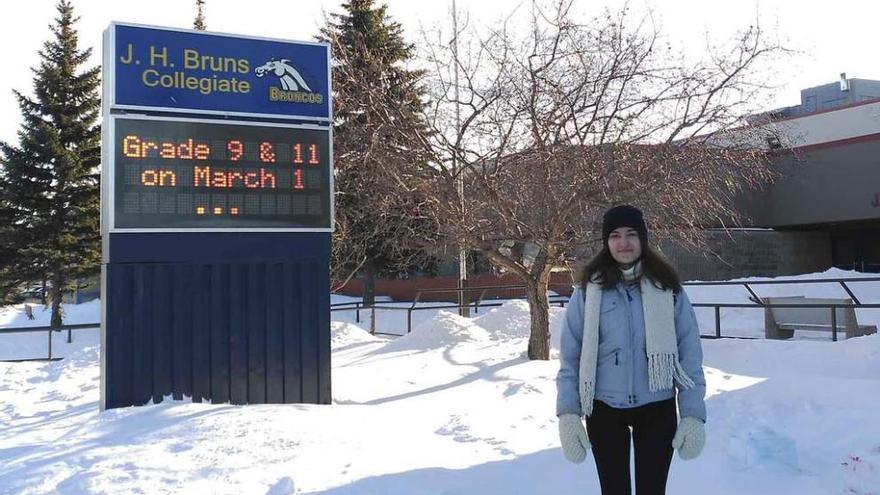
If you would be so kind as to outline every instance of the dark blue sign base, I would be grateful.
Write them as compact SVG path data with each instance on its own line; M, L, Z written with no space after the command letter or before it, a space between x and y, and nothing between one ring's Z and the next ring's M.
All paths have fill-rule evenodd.
M165 396L202 402L244 404L271 403L330 403L329 273L330 233L204 233L148 234L109 234L109 262L105 266L104 375L103 408L123 407L161 401Z

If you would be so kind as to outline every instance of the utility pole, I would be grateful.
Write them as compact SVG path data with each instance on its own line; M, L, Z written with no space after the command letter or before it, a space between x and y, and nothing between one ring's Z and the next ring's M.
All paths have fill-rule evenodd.
M463 239L459 239L459 246L458 293L459 314L463 317L469 317L469 297L465 290L467 286L467 253ZM460 132L461 122L459 100L459 86L458 29L456 1L452 0L453 32L453 42L452 46L454 69L454 92L455 104L456 134ZM460 139L460 133L456 139L456 146L453 152L453 173L456 179L457 192L462 214L464 216L464 194L463 169L458 166L458 146Z

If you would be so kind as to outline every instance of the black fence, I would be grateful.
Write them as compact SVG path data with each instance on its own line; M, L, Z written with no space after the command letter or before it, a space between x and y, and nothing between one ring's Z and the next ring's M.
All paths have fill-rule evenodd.
M701 336L708 339L729 338L755 338L724 335L721 326L721 310L725 308L824 308L830 311L832 341L837 341L840 330L837 319L837 309L843 308L866 309L880 309L880 303L863 303L855 294L849 284L869 282L880 282L880 277L859 278L782 280L749 281L690 282L683 284L687 287L706 286L741 286L749 294L748 298L752 303L731 303L697 302L691 304L696 308L714 308L715 334ZM376 310L406 312L406 333L412 332L412 316L415 311L468 308L479 314L480 308L501 306L503 302L496 299L486 299L485 295L490 291L504 290L513 293L524 291L525 286L519 285L495 286L441 289L424 289L418 291L413 301L407 306L392 306L385 304L375 304L369 307L358 301L330 304L330 312L355 311L356 322L361 323L361 312L370 311L370 332L374 334L397 336L401 334L380 332L376 330ZM755 286L770 285L799 285L802 284L839 284L854 304L766 303L755 291ZM43 332L47 332L47 358L39 358L0 360L7 361L58 360L52 354L52 342L54 333L67 330L67 343L71 342L73 330L94 329L100 327L99 323L68 324L55 329L49 326L0 328L0 338L5 334ZM418 307L423 294L442 292L455 293L467 290L477 295L465 306L452 303ZM563 307L568 302L569 296L562 294L550 294L547 303ZM504 299L523 299L523 296L504 297Z
M14 362L46 360L51 361L62 359L53 357L53 334L57 332L67 331L67 343L72 343L72 330L95 329L100 327L100 323L85 323L79 324L62 325L61 327L42 326L36 327L22 327L0 328L0 338L5 334L18 333L30 333L47 332L47 358L33 358L11 359L0 360L0 362Z
M700 336L707 339L730 338L756 338L727 335L723 335L721 324L721 309L726 308L753 308L757 309L776 308L824 308L830 311L832 341L837 341L840 328L837 321L837 309L844 308L867 309L879 309L880 304L862 303L848 284L880 281L880 277L816 279L749 281L689 282L682 284L686 287L705 286L741 286L749 294L748 298L752 303L733 303L695 302L691 305L696 308L714 308L715 328L714 334ZM381 304L367 306L360 302L352 302L331 304L331 312L355 310L357 323L361 322L361 311L370 311L370 332L374 334L398 336L401 334L381 332L376 331L376 310L406 312L406 333L412 332L412 315L414 311L472 308L477 314L481 307L500 306L504 303L494 300L485 301L484 297L487 291L494 289L521 291L526 288L521 285L478 287L440 289L426 289L418 291L413 301L406 307ZM803 284L839 284L854 304L817 303L778 303L768 304L756 293L753 286L768 285L800 285ZM474 301L465 306L454 304L437 305L417 307L422 294L441 292L453 293L467 291L478 294ZM564 307L570 296L560 294L548 296L549 304ZM523 297L510 297L504 299L520 299Z
M423 289L417 290L415 297L408 307L381 305L368 306L359 301L331 304L331 312L338 311L354 310L356 315L356 322L360 323L360 311L369 311L371 316L370 321L370 333L377 335L386 335L397 336L401 334L378 332L375 327L376 317L376 309L391 311L406 312L406 333L412 333L412 315L414 311L420 311L444 309L473 309L475 313L479 313L480 308L496 307L504 304L497 299L491 299L486 303L485 296L490 291L495 294L507 292L512 294L512 297L503 297L504 300L526 298L517 294L525 290L525 285L506 285L502 286L479 286L460 288L453 288ZM476 298L468 298L469 303L464 305L450 304L435 305L418 307L423 294L452 293L459 293L462 292L476 293ZM569 296L561 294L552 294L547 297L550 305L558 304L563 307L569 301ZM554 283L551 287L558 285Z
M784 280L750 281L689 282L682 284L687 287L698 286L742 286L749 294L748 298L753 303L692 303L692 307L707 307L714 308L715 316L715 335L702 335L703 338L730 338L722 335L721 326L721 308L827 308L830 312L832 341L838 341L837 309L843 308L866 309L880 309L880 304L862 303L852 290L847 284L853 283L876 282L880 281L880 277L856 278L814 279ZM803 303L777 303L767 304L755 291L753 286L766 285L838 284L839 284L853 302L853 304L844 304L822 303L817 304Z

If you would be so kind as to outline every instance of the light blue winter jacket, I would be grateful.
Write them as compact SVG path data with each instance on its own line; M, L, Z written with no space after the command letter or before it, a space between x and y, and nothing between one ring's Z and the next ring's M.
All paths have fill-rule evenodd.
M602 291L595 398L615 408L630 408L671 398L676 394L673 390L650 392L648 380L645 327L640 288L638 284L619 283L615 288ZM704 400L706 387L702 366L702 352L697 321L689 299L683 289L674 296L675 312L674 319L678 345L679 360L683 368L696 385L689 389L681 389L676 382L679 416L707 420ZM560 370L557 377L557 414L577 414L583 416L578 393L578 377L584 318L584 293L579 285L574 290L569 301L561 331Z

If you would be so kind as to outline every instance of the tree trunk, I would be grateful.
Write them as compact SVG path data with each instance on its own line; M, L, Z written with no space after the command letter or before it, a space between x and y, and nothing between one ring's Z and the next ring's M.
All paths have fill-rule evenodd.
M52 281L52 285L49 289L50 301L52 310L51 317L51 321L50 325L53 327L60 327L63 323L63 316L62 299L63 293L61 281L56 279Z
M493 249L486 249L482 251L489 260L510 270L520 278L524 283L530 310L530 335L528 347L528 357L532 360L549 360L549 302L547 298L548 287L553 264L547 260L554 259L543 250L536 255L531 268L527 268L518 262Z
M526 282L526 289L530 310L530 335L528 347L528 356L530 360L549 360L549 303L547 297L547 281L544 277L540 277L537 281L531 280Z
M368 260L364 265L364 280L362 294L363 304L366 306L373 306L375 301L375 286L376 270L372 260Z
M463 290L458 293L459 315L466 318L470 318L470 292L466 290ZM462 289L466 289L468 286L469 264L466 264L463 276L459 272L459 278L457 282L457 288ZM461 269L461 263L458 268Z

